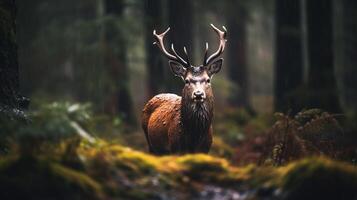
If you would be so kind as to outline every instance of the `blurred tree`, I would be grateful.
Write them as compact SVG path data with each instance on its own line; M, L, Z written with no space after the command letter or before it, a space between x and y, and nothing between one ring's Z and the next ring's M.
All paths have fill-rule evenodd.
M276 52L276 56L275 60L276 64L275 71L275 110L285 112L289 110L296 112L301 109L301 97L299 97L297 91L302 84L303 76L302 51L301 32L300 0L292 0L288 1L284 0L276 0Z
M17 109L24 107L23 103L23 98L19 96L19 76L18 55L17 51L16 30L16 17L17 7L14 0L4 0L0 2L0 69L0 115L4 114L17 115L21 113L16 114Z
M19 26L20 62L23 67L21 74L24 84L21 88L29 95L34 95L41 98L57 99L73 99L93 103L97 111L108 111L115 115L121 113L125 120L135 121L131 109L131 98L129 92L129 74L127 64L127 43L130 37L127 30L130 26L124 14L124 0L117 1L95 0L81 0L73 1L69 0L55 1L34 0L36 1L19 1Z
M97 47L98 35L96 17L97 17L95 7L97 3L93 1L79 0L74 2L69 0L55 1L33 0L35 1L18 1L19 9L19 15L18 24L19 30L18 35L19 47L19 62L23 67L21 71L21 81L25 83L21 87L22 91L29 95L40 94L45 94L52 97L61 98L66 98L70 97L88 101L89 97L94 94L91 90L92 83L100 78L97 72L94 77L89 75L89 68L96 64L95 59L101 58ZM97 93L102 97L103 95L99 93L100 89L96 88ZM46 73L46 77L42 76Z
M353 0L344 0L342 1L335 1L335 25L335 40L334 46L336 54L336 60L335 62L338 74L338 81L341 91L343 98L341 98L343 105L344 109L349 111L354 110L356 116L357 114L357 85L355 79L357 72L357 41L356 37L357 33L357 1Z
M168 35L170 43L173 43L175 46L175 48L180 55L184 55L183 52L183 47L186 46L189 56L192 56L193 56L194 49L193 36L193 6L191 0L182 0L178 1L174 0L168 0L168 19L171 30ZM178 77L168 76L167 79L168 88L173 92L177 94L181 94L182 82ZM192 62L193 58L191 57Z
M21 66L24 66L20 73L20 81L25 82L27 84L22 84L20 88L24 94L29 95L31 90L37 83L33 83L30 77L36 74L36 70L31 67L32 65L31 60L32 62L31 56L26 56L32 53L33 49L30 46L41 26L40 19L40 15L36 14L39 4L42 0L35 0L31 1L17 1L18 10L17 31L17 38L19 45L19 62ZM28 74L28 76L22 76L23 73ZM33 70L35 72L32 75ZM41 82L39 79L38 83ZM32 68L31 70L28 68Z
M145 42L147 70L147 78L148 86L147 88L148 92L148 96L151 97L163 91L164 72L169 70L164 70L164 65L161 53L158 49L156 45L153 45L153 30L155 29L159 32L164 31L162 26L163 22L163 14L162 10L163 10L162 0L146 0L144 5L145 9Z
M321 108L331 112L341 112L337 92L337 88L334 70L333 59L334 59L333 48L333 39L332 35L333 31L332 26L332 0L315 0L313 1L306 1L307 16L308 46L309 69L308 76L308 85L309 95L308 106Z
M42 0L35 0L31 1L25 1L17 2L18 11L17 15L19 20L17 23L18 37L19 43L21 43L21 45L28 45L34 38L35 34L38 30L40 27L40 22L39 24L40 18L39 20L40 16L35 14L35 12L37 12L38 7Z
M229 1L231 2L226 4L226 10L229 12L226 14L228 30L229 37L228 38L229 42L227 46L228 75L229 79L233 82L238 91L232 91L229 99L231 105L236 106L248 108L250 111L251 109L249 103L248 73L247 66L246 43L247 39L246 34L246 27L247 17L246 6L240 1Z
M132 108L132 100L130 95L129 86L129 75L127 59L127 39L125 35L124 26L115 26L116 21L123 17L125 6L125 0L105 0L104 3L105 13L110 19L105 21L104 30L105 28L103 45L104 47L104 63L108 66L109 74L110 78L116 82L115 86L115 92L113 95L113 101L109 101L111 110L114 114L121 114L124 120L125 121L131 124L135 124L135 119Z
M0 3L1 8L0 12L0 23L1 27L0 32L0 83L1 87L0 94L0 102L3 104L8 105L12 107L17 107L16 99L19 87L19 80L18 76L19 72L18 68L17 55L16 32L15 18L16 16L16 6L14 0L5 0Z

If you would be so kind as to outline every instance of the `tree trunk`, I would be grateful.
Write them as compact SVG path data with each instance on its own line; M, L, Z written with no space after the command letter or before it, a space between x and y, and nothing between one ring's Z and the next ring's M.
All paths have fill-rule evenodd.
M341 83L340 88L339 88L343 97L341 99L343 108L349 111L354 110L357 116L357 85L355 79L357 72L357 41L356 37L357 33L357 1L351 0L345 0L341 1L335 1L335 16L335 37L334 46L336 54L335 55L335 65L337 69L338 73L338 83Z
M39 81L32 81L34 80L38 80L36 75L41 74L38 69L39 63L34 64L35 56L33 56L34 48L31 48L31 42L35 40L36 35L39 31L41 27L42 22L38 9L41 0L32 0L30 1L17 1L18 10L17 19L17 41L21 48L20 47L18 51L19 59L19 65L24 66L19 73L20 73L20 82L26 82L21 87L21 92L26 95L31 95L31 91L38 87L37 85L43 85L43 82ZM38 68L34 68L35 65Z
M169 12L168 16L169 20L169 25L171 29L168 35L169 36L170 44L173 43L175 46L175 48L180 55L184 55L183 52L183 47L186 46L189 56L191 56L193 56L194 49L193 44L193 6L191 0L181 0L179 1L173 0L168 1ZM181 79L174 77L172 75L168 77L168 81L167 81L169 89L174 93L181 94L181 90L183 86ZM191 58L192 62L193 61L192 57Z
M227 21L229 32L229 44L227 45L228 75L230 79L234 84L238 90L232 92L229 98L230 104L234 106L244 107L250 109L249 102L248 75L246 53L246 22L247 18L244 8L242 8L242 5L236 5L239 7L237 12L236 8L234 13L230 11ZM236 6L233 7L237 8Z
M17 8L14 0L3 0L0 4L0 71L0 115L10 116L15 117L23 117L23 113L19 109L27 107L28 100L24 98L19 96L19 77L18 56L17 52L16 31L16 24L15 24Z
M155 44L154 46L153 43L154 39L153 34L153 30L157 30L159 32L164 31L164 27L162 26L163 22L162 4L162 0L145 0L145 23L146 27L145 34L145 42L146 56L147 74L148 96L151 97L163 91L164 73L164 65L161 53Z
M275 60L276 64L275 73L275 110L285 112L289 111L296 112L302 108L301 101L301 94L298 93L299 88L302 84L303 76L301 32L300 0L276 0L276 56Z
M127 41L121 30L118 30L117 26L115 26L115 21L119 18L123 17L124 5L124 0L105 0L105 15L114 17L114 21L107 21L104 27L104 57L105 63L109 69L109 74L112 80L116 83L115 86L116 90L112 101L114 109L112 114L120 114L123 118L124 121L130 124L135 124L135 119L132 108L132 101L129 90L129 75L127 63Z
M16 32L16 27L15 23L16 11L15 0L7 0L0 4L1 8L1 12L0 18L1 22L0 39L0 83L1 87L0 94L0 103L13 107L17 107L16 99L17 97L19 86L19 76L18 78L19 71L18 66L17 55Z
M309 95L308 106L320 108L332 112L341 112L337 92L333 61L334 57L333 51L332 22L332 0L314 0L312 1L306 1L307 16L308 46L309 67L308 80L308 85Z
M356 37L357 33L357 1L353 0L343 0L341 1L335 1L335 8L339 9L335 14L338 20L335 21L334 28L336 31L340 31L339 34L336 34L335 48L337 53L336 58L335 66L339 71L339 79L338 83L340 83L340 95L342 92L341 104L347 116L345 121L347 126L345 129L346 132L352 132L355 134L350 134L356 136L357 124L357 86L355 78L357 73L357 41ZM356 141L354 142L355 147L357 139L351 139L351 141ZM337 25L338 29L335 28Z

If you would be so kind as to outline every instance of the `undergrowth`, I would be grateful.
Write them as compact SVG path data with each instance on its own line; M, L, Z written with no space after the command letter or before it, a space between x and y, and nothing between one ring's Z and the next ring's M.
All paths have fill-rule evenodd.
M192 154L180 156L154 156L125 146L118 140L108 140L100 137L100 130L107 130L97 126L93 119L89 106L65 103L47 105L30 114L32 122L22 126L13 122L1 125L1 133L7 136L7 151L0 156L0 199L6 199L10 197L40 199L189 199L202 197L202 191L211 190L229 195L233 193L243 194L253 199L270 198L304 199L324 194L334 197L356 198L357 178L357 171L355 167L346 163L331 160L339 157L340 147L338 142L344 133L334 115L318 110L306 110L294 116L276 114L277 122L264 134L253 133L240 152L222 140L216 139L214 156L202 154ZM250 163L239 167L233 165L230 161L218 156L233 157L235 153L241 156L234 159L250 159Z

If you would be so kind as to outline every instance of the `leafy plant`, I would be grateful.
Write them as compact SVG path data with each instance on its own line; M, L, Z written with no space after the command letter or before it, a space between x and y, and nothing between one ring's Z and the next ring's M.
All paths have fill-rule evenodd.
M40 139L52 140L57 140L68 137L76 135L79 131L76 127L82 126L86 127L90 122L92 114L90 110L90 104L84 104L64 102L53 102L55 103L47 104L42 106L37 110L30 113L29 114L31 121L28 125L16 127L18 128L14 132L14 136L20 138L25 136L28 137L34 137Z
M264 146L265 146L263 160L265 162L272 162L276 165L281 165L293 160L295 160L304 156L313 155L322 155L335 158L339 149L337 144L339 139L343 134L343 130L338 122L333 115L318 109L312 109L308 110L303 110L293 117L280 113L276 113L277 122L273 125L272 129L268 131Z

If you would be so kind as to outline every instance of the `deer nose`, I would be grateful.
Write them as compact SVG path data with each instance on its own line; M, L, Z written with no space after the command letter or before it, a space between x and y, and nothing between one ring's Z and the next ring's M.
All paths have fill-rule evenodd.
M197 90L199 91L195 91L193 94L195 99L204 99L204 95L203 91Z

